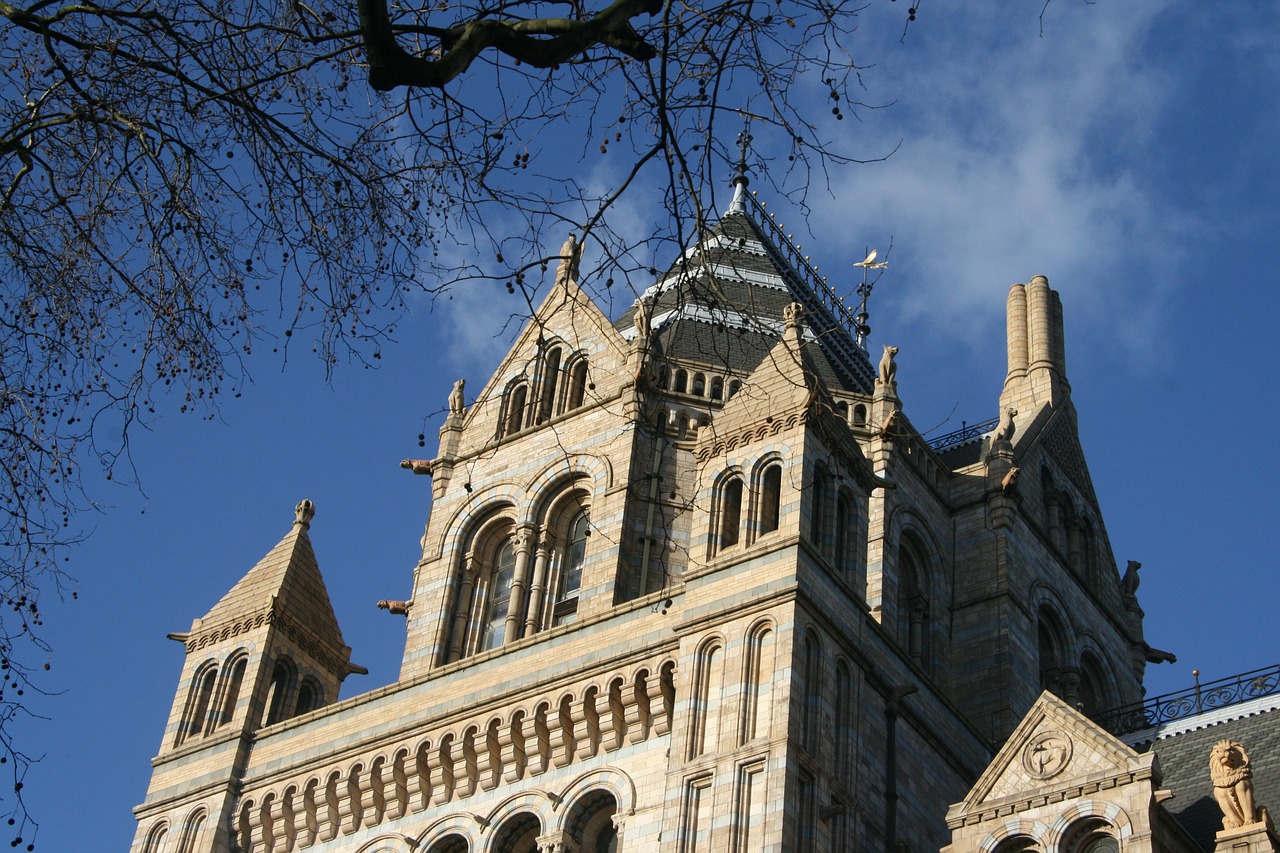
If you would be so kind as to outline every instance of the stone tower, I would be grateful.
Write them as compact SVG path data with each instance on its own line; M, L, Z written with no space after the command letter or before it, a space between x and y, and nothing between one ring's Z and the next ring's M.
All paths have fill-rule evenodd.
M250 760L256 730L334 703L346 675L367 671L350 663L350 650L343 641L307 532L315 511L310 500L298 503L292 530L203 617L195 620L188 632L168 635L185 645L186 655L179 686L155 763L149 801L138 811L140 820L150 825L146 841L157 850L232 850L233 819L241 778ZM160 832L169 839L167 849L156 840Z
M936 849L948 840L945 809L964 795L1046 685L1086 714L1139 699L1146 652L1136 600L1119 578L1081 452L1066 380L1061 308L1042 276L1010 293L1009 368L996 419L963 433L927 442L902 411L892 347L874 368L842 303L739 180L732 207L615 321L578 286L579 245L567 242L548 294L470 407L457 387L435 458L402 464L432 478L432 506L409 600L391 605L407 615L405 655L397 684L294 715L269 713L272 658L259 656L241 752L199 759L219 779L223 798L184 853L199 851L518 851L730 851ZM205 802L168 768L185 715L180 698L139 823L136 853L167 852L151 840ZM331 637L327 689L351 671L330 611L321 634Z

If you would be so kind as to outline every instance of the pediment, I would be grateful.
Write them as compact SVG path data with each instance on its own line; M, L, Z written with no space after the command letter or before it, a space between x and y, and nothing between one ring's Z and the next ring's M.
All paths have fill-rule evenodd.
M1030 800L1049 793L1078 786L1085 782L1143 773L1150 769L1155 756L1139 754L1094 722L1046 690L1037 700L962 802L952 808L949 819L965 813L984 810L998 804L1007 806L1020 800Z

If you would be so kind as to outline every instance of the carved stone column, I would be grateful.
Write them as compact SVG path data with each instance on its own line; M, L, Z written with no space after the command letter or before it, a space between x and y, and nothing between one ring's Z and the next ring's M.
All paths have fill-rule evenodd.
M546 600L546 588L547 572L550 559L551 545L548 539L547 529L543 528L540 534L535 556L526 617L524 635L528 636L541 630L543 606Z
M526 599L525 592L529 578L530 561L536 530L534 525L526 523L521 525L514 534L513 539L515 562L511 591L510 606L505 625L505 643L510 643L520 638L524 620L522 616L525 610Z
M481 564L478 554L473 548L466 556L457 598L448 650L448 662L460 659L466 647L467 630L474 589L480 574Z

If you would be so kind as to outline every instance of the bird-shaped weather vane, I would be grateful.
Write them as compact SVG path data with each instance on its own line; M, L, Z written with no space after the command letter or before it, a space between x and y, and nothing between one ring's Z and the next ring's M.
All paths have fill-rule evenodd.
M871 329L869 325L868 301L879 275L873 280L869 278L870 271L874 270L878 272L882 271L887 267L888 261L877 261L878 251L872 248L863 261L854 264L854 266L862 269L863 273L862 281L857 288L861 299L858 313L855 319L855 326L856 342L859 347L865 348L865 342L870 333Z

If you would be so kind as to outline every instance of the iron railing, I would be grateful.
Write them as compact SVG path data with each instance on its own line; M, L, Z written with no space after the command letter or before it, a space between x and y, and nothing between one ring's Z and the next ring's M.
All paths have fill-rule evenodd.
M1260 697L1280 693L1280 664L1202 684L1198 680L1198 671L1195 671L1197 682L1193 687L1159 696L1097 715L1096 721L1115 734L1122 735L1248 701Z
M994 429L998 425L999 417L971 425L964 425L959 429L930 440L928 445L936 452L966 443L979 437Z
M752 218L766 232L773 251L784 268L800 279L799 297L811 321L819 331L828 351L834 351L836 364L843 367L869 394L874 384L875 372L863 348L856 343L857 325L855 316L835 290L817 271L753 194L748 192L743 194L754 214Z

